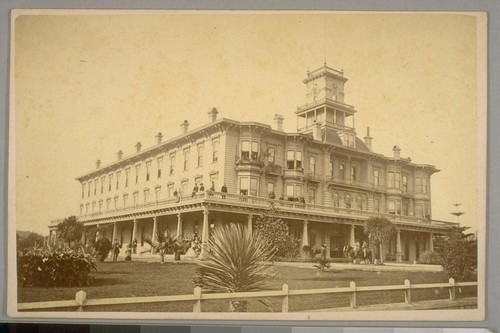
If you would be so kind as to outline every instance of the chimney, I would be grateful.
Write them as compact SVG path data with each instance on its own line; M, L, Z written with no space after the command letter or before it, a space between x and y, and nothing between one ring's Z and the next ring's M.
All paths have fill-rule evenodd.
M284 117L280 114L275 114L273 120L274 120L275 128L275 129L279 131L283 131L283 123Z
M373 139L370 135L370 127L367 127L367 134L364 138L365 141L364 141L367 147L368 147L371 152L372 150L372 139Z
M161 132L158 132L158 133L155 137L157 141L157 144L161 144L163 136Z
M120 149L117 153L117 160L121 160L123 156L123 151L121 150Z
M321 124L322 126L321 122L315 122L313 126L313 139L318 141L322 141Z
M394 159L400 159L400 153L401 149L397 146L395 146L393 147Z
M208 112L211 122L213 122L217 120L217 116L218 112L217 108L213 107L215 108L212 108L212 110Z
M183 134L187 133L188 131L189 122L187 120L183 120L185 121L180 125L182 129Z
M96 162L96 168L99 169L101 165L101 161L98 159Z
M142 144L140 143L142 142L137 142L135 146L136 147L136 151L137 153L141 151Z

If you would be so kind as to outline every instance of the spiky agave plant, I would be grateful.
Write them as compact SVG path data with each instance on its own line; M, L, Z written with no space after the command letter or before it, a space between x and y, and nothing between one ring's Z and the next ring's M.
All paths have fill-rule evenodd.
M393 223L389 220L387 218L371 216L367 220L364 225L364 234L368 235L369 239L375 242L379 247L380 259L382 262L383 244L388 241L395 235L396 229Z
M268 279L275 268L268 263L274 254L274 250L257 231L253 233L245 227L235 224L231 224L213 230L213 238L208 241L208 251L206 251L206 261L201 262L194 279L195 284L210 292L226 292L231 293L256 291L265 288ZM247 308L247 301L231 301L229 310L233 312L245 312Z

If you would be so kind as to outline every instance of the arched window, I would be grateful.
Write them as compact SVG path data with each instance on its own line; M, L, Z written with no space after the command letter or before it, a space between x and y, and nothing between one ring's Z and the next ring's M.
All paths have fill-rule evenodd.
M358 210L362 210L363 209L361 196L358 195L356 198L356 207Z
M338 208L339 206L339 194L335 192L334 192L332 196L333 198L333 206Z
M351 209L351 199L350 195L347 194L345 197L345 205L347 209Z

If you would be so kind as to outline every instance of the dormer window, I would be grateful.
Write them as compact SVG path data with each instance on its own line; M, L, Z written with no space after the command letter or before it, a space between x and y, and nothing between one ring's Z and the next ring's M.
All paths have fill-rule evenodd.
M343 144L348 147L355 148L355 135L351 133L344 133L343 138Z

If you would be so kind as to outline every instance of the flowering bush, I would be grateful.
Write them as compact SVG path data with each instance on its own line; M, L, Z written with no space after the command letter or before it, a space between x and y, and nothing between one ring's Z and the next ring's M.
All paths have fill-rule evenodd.
M84 254L71 251L65 252L49 252L45 250L30 250L17 255L17 267L18 285L28 287L63 287L82 286L89 285L93 282L93 278L90 274L92 270L97 270L96 266L89 255Z

